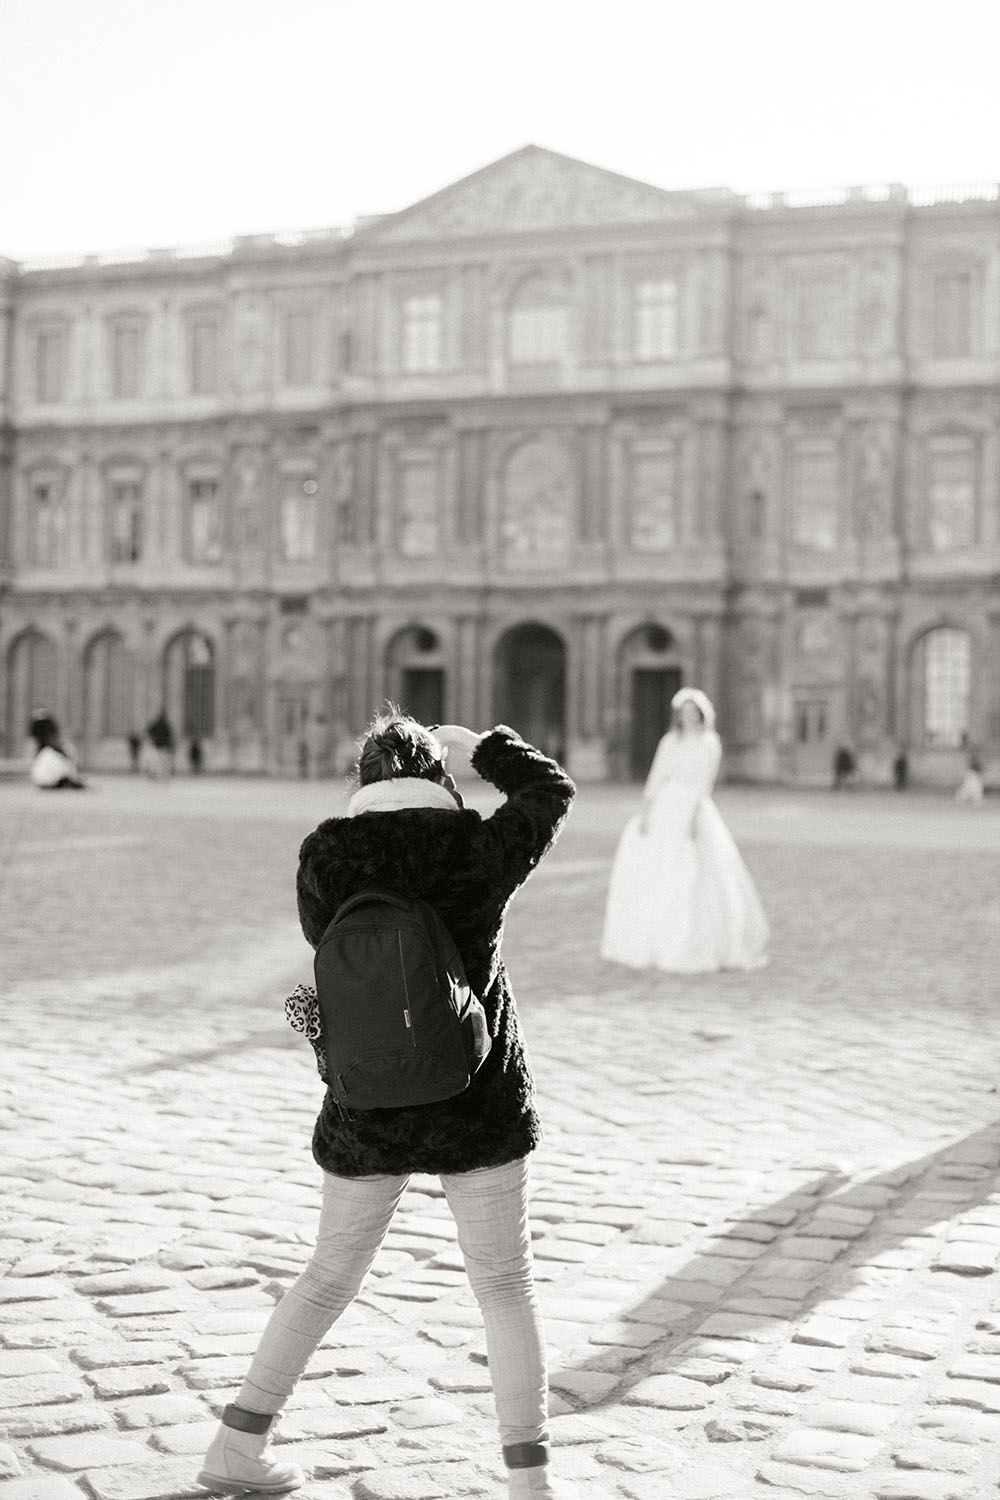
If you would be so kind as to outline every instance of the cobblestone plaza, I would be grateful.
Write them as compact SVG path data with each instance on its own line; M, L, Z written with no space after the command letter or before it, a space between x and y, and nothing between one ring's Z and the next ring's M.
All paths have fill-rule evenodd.
M1000 1483L1000 1137L997 1058L1000 937L1000 808L965 809L940 796L723 789L718 801L750 865L774 925L772 964L757 974L683 978L619 970L596 957L610 856L633 794L600 785L584 789L558 847L513 904L506 945L548 1133L534 1159L533 1238L548 1339L557 1459L587 1500L794 1500L803 1495L868 1500L987 1500ZM222 1403L231 1397L271 1306L308 1257L320 1200L308 1139L322 1091L308 1047L283 1024L281 999L311 965L294 913L294 868L300 838L341 803L338 787L322 783L107 778L90 792L58 798L0 783L0 913L3 1027L0 1282L0 1500L177 1500L200 1493L192 1479ZM483 1337L438 1181L415 1176L360 1300L334 1327L292 1400L280 1434L311 1473L302 1500L500 1500L502 1481Z

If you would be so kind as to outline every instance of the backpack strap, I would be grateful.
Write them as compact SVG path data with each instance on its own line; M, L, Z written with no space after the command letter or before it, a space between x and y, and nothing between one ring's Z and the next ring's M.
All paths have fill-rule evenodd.
M343 902L334 915L333 922L337 921L360 906L375 901L384 904L393 905L404 911L410 912L412 903L393 892L377 889L368 889L357 893Z

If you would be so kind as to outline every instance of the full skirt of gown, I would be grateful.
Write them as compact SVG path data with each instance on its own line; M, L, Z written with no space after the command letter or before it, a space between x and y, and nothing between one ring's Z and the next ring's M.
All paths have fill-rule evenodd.
M723 969L754 969L766 963L770 927L750 874L714 802L691 787L669 782L657 792L650 811L648 833L642 833L638 814L630 819L622 833L612 867L600 956L636 968L654 968L677 973L713 972Z

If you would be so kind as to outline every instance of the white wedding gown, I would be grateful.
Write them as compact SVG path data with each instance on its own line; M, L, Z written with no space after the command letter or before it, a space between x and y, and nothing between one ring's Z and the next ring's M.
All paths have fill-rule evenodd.
M632 816L623 831L612 867L600 956L633 967L688 973L757 968L767 962L769 926L753 880L711 796L721 758L721 744L715 731L697 729L666 734L659 744L643 793L649 804L648 833L641 832L641 815Z

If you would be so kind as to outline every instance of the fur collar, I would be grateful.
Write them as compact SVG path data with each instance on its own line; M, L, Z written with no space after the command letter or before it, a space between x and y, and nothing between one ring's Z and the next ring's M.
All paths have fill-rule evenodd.
M455 812L459 811L459 804L454 796L446 787L426 779L399 777L369 784L356 790L348 801L347 816L351 817L368 812L390 812L419 809L430 809Z

